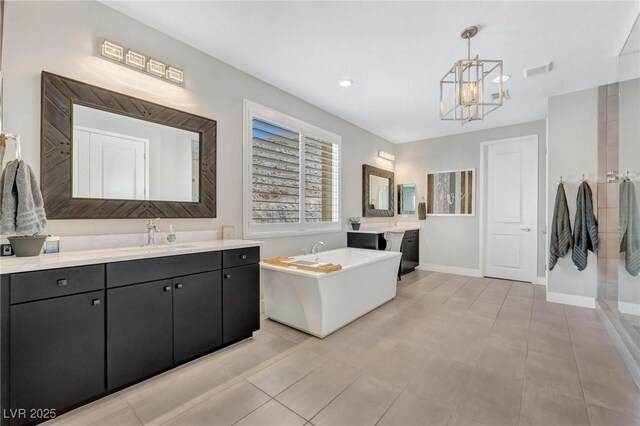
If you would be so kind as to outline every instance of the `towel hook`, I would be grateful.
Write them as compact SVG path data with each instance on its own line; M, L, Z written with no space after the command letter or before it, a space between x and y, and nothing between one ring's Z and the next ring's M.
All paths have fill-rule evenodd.
M564 183L563 181L563 177L561 174L560 179L558 183L559 185Z
M15 144L15 155L17 160L21 160L21 149L20 136L16 134L6 133L1 136L6 140L13 140Z

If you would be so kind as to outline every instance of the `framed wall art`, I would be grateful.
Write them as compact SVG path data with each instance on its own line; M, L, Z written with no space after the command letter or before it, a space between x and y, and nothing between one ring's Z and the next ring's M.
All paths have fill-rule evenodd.
M461 170L455 170L431 172L427 172L426 181L426 210L428 216L475 216L475 169L463 169Z

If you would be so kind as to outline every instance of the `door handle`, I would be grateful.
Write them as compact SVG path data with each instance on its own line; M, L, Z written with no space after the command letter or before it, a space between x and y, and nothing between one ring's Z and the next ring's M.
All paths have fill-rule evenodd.
M61 279L57 280L57 286L66 286L68 283L67 279Z
M92 305L95 306L99 305L101 304L101 300L99 299L96 299L92 300Z
M224 278L227 279L231 278L231 274L224 274Z
M176 289L180 289L184 286L183 285L182 283L178 283L175 285Z
M240 257L241 260L245 260L247 259L247 255L245 254L241 254Z
M527 228L521 228L522 231L529 232L531 231L531 228L525 227Z
M163 290L164 292L168 292L171 291L171 286L164 286Z

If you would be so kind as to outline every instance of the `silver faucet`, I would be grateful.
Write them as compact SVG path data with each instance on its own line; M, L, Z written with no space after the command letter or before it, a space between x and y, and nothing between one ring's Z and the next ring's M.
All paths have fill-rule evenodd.
M320 249L321 246L325 246L325 243L323 242L317 242L312 245L311 254L316 254L316 261L319 261Z
M148 241L146 246L148 247L156 245L155 244L155 232L159 232L160 230L159 226L154 223L159 220L159 218L155 218L150 220L147 225L148 231Z

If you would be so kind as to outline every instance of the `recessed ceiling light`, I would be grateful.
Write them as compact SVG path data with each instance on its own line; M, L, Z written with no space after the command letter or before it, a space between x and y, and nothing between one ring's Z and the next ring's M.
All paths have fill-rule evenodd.
M502 76L502 82L504 82L510 79L511 77L511 75L506 74ZM500 81L500 76L499 76L493 79L494 84L495 83L499 83Z
M351 79L341 79L343 80L339 80L338 83L341 87L348 87L350 86L355 82Z

